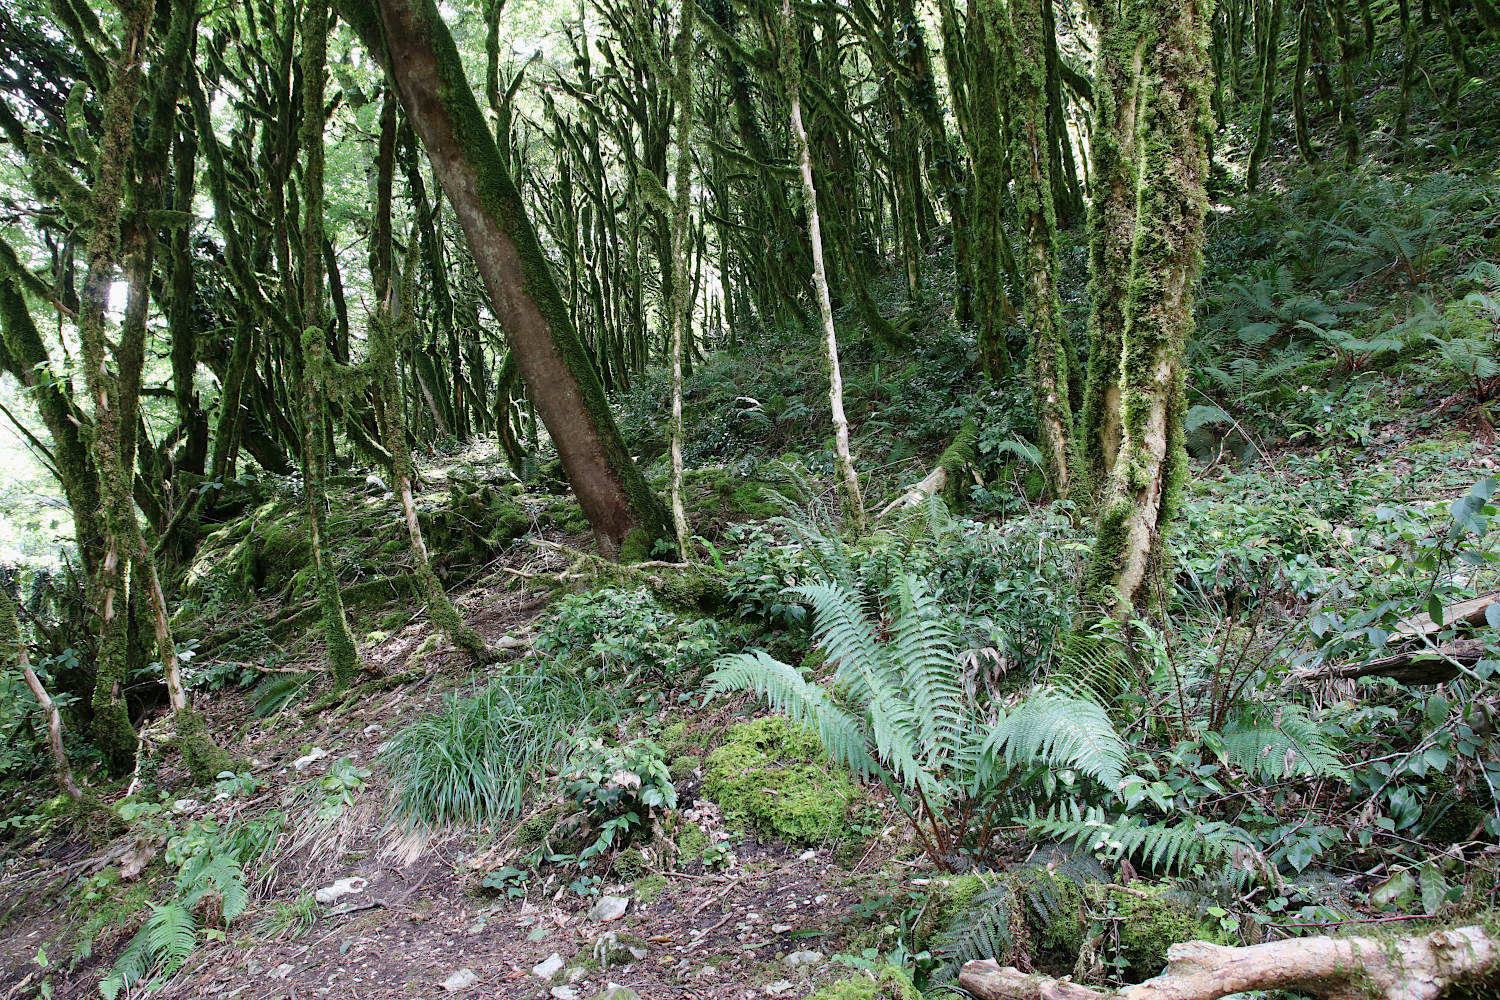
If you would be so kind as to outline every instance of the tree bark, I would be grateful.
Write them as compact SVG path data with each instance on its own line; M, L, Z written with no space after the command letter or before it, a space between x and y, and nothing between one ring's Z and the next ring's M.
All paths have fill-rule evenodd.
M30 690L48 719L48 742L57 781L63 792L75 801L82 800L82 793L74 779L62 740L62 720L58 709L29 662L25 642L21 632L14 602L8 593L0 588L0 650L8 659L12 654Z
M633 461L617 429L598 378L573 323L519 195L466 80L459 54L433 0L380 0L372 4L341 0L340 10L391 75L402 104L431 159L436 174L460 222L520 370L601 549L607 553L645 557L652 540L667 534L667 513Z
M689 2L681 6L679 33L673 48L675 78L673 86L676 115L675 134L677 157L675 168L672 222L673 288L670 347L671 360L670 497L674 528L681 558L691 562L693 547L682 494L683 478L683 365L685 341L691 338L692 308L689 285L690 191L692 112L693 15L697 4Z
M864 534L866 520L861 490L850 447L848 422L844 409L837 339L826 274L809 138L802 118L800 94L800 49L793 22L790 0L783 0L780 44L782 73L789 99L792 131L797 144L804 203L812 252L813 282L823 330L824 362L829 384L829 403L834 430L839 493L846 522L856 535Z
M958 984L981 1000L1211 1000L1248 991L1287 990L1335 1000L1436 1000L1453 986L1492 983L1500 973L1500 938L1482 926L1470 926L1405 937L1315 937L1290 939L1246 947L1226 947L1198 940L1170 945L1166 972L1154 979L1118 990L1100 990L1000 966L992 960L965 964Z

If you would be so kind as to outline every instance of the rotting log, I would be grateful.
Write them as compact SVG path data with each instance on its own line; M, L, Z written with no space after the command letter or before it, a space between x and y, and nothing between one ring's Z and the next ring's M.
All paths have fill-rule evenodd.
M1500 979L1500 937L1483 927L1475 925L1403 937L1325 936L1291 939L1244 947L1227 947L1196 940L1170 946L1167 969L1156 978L1117 990L1100 990L999 965L992 960L966 963L959 976L959 985L981 1000L1210 1000L1252 990L1292 990L1331 1000L1434 1000L1454 986L1492 983Z
M918 506L929 497L941 494L951 496L957 493L955 488L964 472L975 464L978 426L974 421L966 421L955 436L952 442L939 458L931 471L922 479L880 510L876 520L883 519L896 509Z
M1404 620L1386 641L1393 645L1408 644L1408 648L1365 662L1352 661L1294 673L1291 678L1292 683L1337 679L1355 679L1367 676L1389 677L1406 684L1417 685L1439 684L1453 679L1485 657L1485 641L1473 638L1457 638L1435 645L1428 641L1413 645L1416 640L1426 640L1446 629L1458 627L1478 627L1486 624L1489 609L1500 600L1500 590L1444 606L1439 621L1424 613Z

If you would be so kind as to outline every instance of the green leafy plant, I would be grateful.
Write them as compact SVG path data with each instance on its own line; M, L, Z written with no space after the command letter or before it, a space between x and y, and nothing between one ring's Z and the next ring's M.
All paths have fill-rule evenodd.
M942 868L951 868L960 853L988 855L994 822L1004 793L1023 772L1036 767L1066 769L1112 788L1123 775L1127 752L1102 707L1057 691L1039 690L1008 713L986 711L966 689L951 635L932 592L920 578L902 575L887 595L889 621L871 622L859 597L840 585L804 585L789 592L813 607L816 641L835 671L827 686L759 650L720 659L709 681L712 691L750 690L766 699L774 710L816 730L831 760L860 777L877 779L891 791L927 854Z
M676 807L676 790L660 748L650 741L639 740L620 746L609 746L596 737L576 741L570 760L570 772L564 777L563 788L568 798L580 808L578 815L589 825L595 839L578 854L581 861L612 848L626 846L639 831L647 830L666 812Z

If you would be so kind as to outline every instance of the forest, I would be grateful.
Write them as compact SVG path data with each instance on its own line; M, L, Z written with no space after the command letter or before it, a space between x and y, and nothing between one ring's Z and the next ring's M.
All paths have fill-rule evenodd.
M0 1000L411 998L974 1000L1427 1000L1500 996L1500 446L1500 8L1495 0L684 0L0 0Z

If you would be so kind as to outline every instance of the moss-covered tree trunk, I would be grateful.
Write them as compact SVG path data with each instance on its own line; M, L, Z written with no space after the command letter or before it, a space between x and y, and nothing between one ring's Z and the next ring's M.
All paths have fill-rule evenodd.
M566 474L604 552L638 558L648 554L651 542L669 531L666 511L633 461L610 412L599 379L573 323L520 197L469 87L456 46L433 0L381 0L372 4L341 0L340 7L371 51L385 64L405 109L431 159L438 178L461 225L529 393L554 442Z
M1277 84L1277 61L1283 9L1285 0L1270 0L1270 7L1261 56L1261 81L1260 106L1256 133L1248 163L1246 186L1248 191L1254 191L1258 187L1261 163L1269 149Z
M1193 291L1200 269L1206 204L1207 138L1212 125L1208 94L1207 0L1143 0L1148 75L1154 86L1142 105L1141 180L1120 376L1122 424L1121 444L1102 509L1086 582L1091 597L1121 614L1150 599L1149 569L1165 564L1164 534L1173 514L1186 463L1183 446L1184 386L1182 355L1193 328Z
M1311 144L1306 114L1305 85L1309 70L1312 40L1314 31L1313 4L1316 0L1301 0L1298 31L1297 63L1293 80L1292 95L1294 126L1298 151L1305 164L1312 164L1318 162L1318 157Z
M787 91L790 120L801 176L804 206L811 246L814 288L822 326L825 368L829 383L829 403L834 432L839 495L847 524L856 535L864 534L866 520L860 484L851 453L848 422L844 411L841 374L836 333L824 262L821 232L809 137L802 118L800 88L801 53L789 0L783 0L781 31L779 41L782 79Z
M196 781L210 779L227 760L204 733L201 722L188 707L165 598L152 551L142 533L133 501L128 457L123 453L122 397L137 395L140 386L123 386L111 369L112 353L104 332L109 293L118 269L121 203L131 153L135 108L139 97L150 10L142 5L122 5L121 47L115 72L105 99L92 194L93 226L87 245L88 270L80 299L78 330L86 385L94 406L92 448L102 510L104 551L96 577L95 596L100 630L94 701L96 739L115 772L126 770L135 752L135 734L123 701L127 656L128 573L138 573L150 604L151 618L180 748ZM192 16L191 8L177 7L173 20Z
M1057 261L1055 204L1052 191L1052 139L1048 130L1044 17L1039 0L1015 0L1007 9L996 0L980 0L979 9L985 21L985 30L1004 78L1013 137L1012 150L1016 212L1024 244L1022 270L1026 290L1022 312L1028 330L1030 375L1043 469L1051 496L1060 497L1068 493L1070 446L1073 424L1068 385L1071 353L1056 286Z
M334 684L342 688L352 682L363 666L343 605L337 572L326 542L326 506L324 432L329 375L327 336L323 328L323 277L324 142L323 135L328 3L324 0L310 0L305 10L302 29L303 165L302 278L301 295L305 325L300 344L303 415L301 431L301 456L310 543L321 606L321 617Z
M671 365L670 474L670 497L674 528L681 557L691 561L692 541L682 494L683 478L683 366L685 341L691 336L692 307L690 298L689 273L691 139L693 115L692 91L693 17L696 5L688 2L681 7L679 32L673 46L674 68L673 96L676 113L675 140L677 146L672 213L673 293L670 344Z
M970 144L973 184L974 268L976 333L982 369L996 384L1009 375L1011 366L1006 330L1017 314L1006 293L1005 279L1016 276L1018 270L1003 223L1005 212L1005 193L1009 185L1006 125L1001 109L1001 96L995 54L975 0L971 0L967 51L970 77L968 89L972 133Z
M1088 224L1090 281L1089 359L1080 432L1082 457L1078 495L1086 503L1098 502L1114 467L1121 435L1120 371L1130 273L1137 218L1140 169L1138 146L1139 108L1146 43L1135 4L1091 3L1090 14L1098 31L1100 48L1093 88L1097 122L1093 135L1094 177Z

